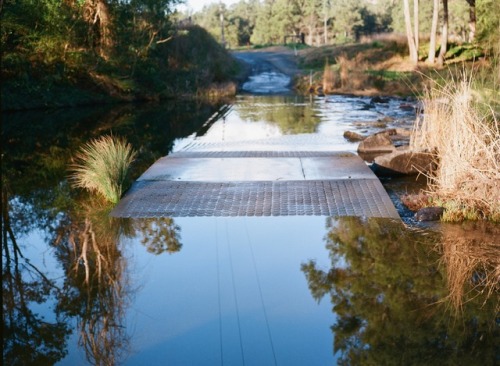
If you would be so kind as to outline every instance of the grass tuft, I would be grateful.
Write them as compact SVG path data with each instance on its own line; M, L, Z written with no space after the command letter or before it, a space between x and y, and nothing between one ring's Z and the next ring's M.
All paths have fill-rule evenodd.
M76 156L75 161L71 169L73 173L71 179L74 186L86 189L92 192L97 192L109 202L116 204L121 197L129 168L136 155L129 143L111 136L103 136L92 140L83 146Z
M439 167L429 177L431 195L441 200L446 210L443 220L456 221L467 219L498 219L500 208L500 126L497 113L473 86L473 77L464 72L461 78L437 84L429 90L422 102L424 112L415 124L410 143L413 150L424 150L433 154Z

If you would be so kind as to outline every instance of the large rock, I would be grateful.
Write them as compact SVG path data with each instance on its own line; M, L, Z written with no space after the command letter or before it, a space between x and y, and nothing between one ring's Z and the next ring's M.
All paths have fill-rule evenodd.
M440 219L444 212L444 208L442 207L424 207L426 208L422 208L416 212L415 217L416 221L435 221L440 220Z
M396 148L392 142L391 138L389 133L384 131L384 132L379 133L369 136L359 143L358 148L358 152L363 153L387 153L392 152L396 150Z
M417 152L409 150L400 150L387 154L378 156L374 158L373 170L378 174L383 175L407 175L430 172L434 167L434 161L431 154L424 152Z
M362 135L355 132L349 131L345 131L343 135L345 139L346 139L351 142L361 141L365 139L365 136Z

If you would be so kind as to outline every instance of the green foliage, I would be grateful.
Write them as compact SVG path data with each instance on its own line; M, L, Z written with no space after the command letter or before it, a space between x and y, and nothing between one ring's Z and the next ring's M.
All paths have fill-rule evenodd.
M72 181L76 187L84 188L92 192L98 193L111 203L117 203L121 197L129 168L134 159L136 154L128 143L122 140L114 138L110 136L103 136L93 140L82 147L76 158L76 162L71 169L73 170Z
M208 36L200 31L186 31L173 25L169 17L177 0L135 0L128 2L109 0L79 1L40 0L6 0L1 13L2 65L2 110L89 104L98 102L118 100L156 99L160 97L172 97L179 94L195 94L197 88L204 88L214 81L229 81L235 72L235 64L230 55L224 51ZM184 60L178 50L181 42L193 43L192 37L200 37L204 51L195 59ZM217 48L212 52L206 51L207 47Z
M497 57L500 55L500 18L498 15L500 12L500 2L495 0L476 0L477 18L477 37L481 45L491 53Z

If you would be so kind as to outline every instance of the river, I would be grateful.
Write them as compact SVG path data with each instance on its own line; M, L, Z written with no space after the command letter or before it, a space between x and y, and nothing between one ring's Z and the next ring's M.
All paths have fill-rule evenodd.
M348 217L301 216L281 217L202 217L147 219L115 219L108 217L109 207L68 183L68 169L79 146L92 138L107 134L125 137L139 153L131 173L136 179L157 159L197 141L243 141L299 135L305 138L317 135L331 139L332 150L356 152L356 144L343 139L344 130L354 130L365 134L389 127L410 127L415 115L400 105L409 102L392 97L388 103L372 103L370 98L349 96L306 97L280 93L275 95L241 94L231 104L215 106L185 102L83 108L3 114L2 119L2 203L3 365L52 365L303 365L362 364L381 365L492 365L500 363L500 328L498 287L489 294L482 281L498 267L487 259L498 255L499 226L482 223L450 224L419 224L398 204L397 195L416 189L414 178L384 181L402 216L402 221ZM458 309L451 304L456 300L465 300Z

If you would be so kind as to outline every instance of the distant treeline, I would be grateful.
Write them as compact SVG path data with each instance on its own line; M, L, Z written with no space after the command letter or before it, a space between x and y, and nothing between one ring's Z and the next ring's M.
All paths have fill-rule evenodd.
M388 0L242 0L228 7L223 4L215 3L204 7L201 11L194 14L183 14L182 18L188 18L208 30L221 42L223 41L231 48L253 45L283 43L285 36L296 35L298 40L304 33L306 44L314 46L359 40L363 36L367 36L379 33L392 32L404 34L406 31L403 5L404 1ZM413 12L418 7L418 31L420 36L429 38L432 27L433 9L438 3L440 20L444 17L444 2L448 9L448 37L452 42L491 41L492 34L496 33L495 39L498 43L500 0L445 0L427 1L409 0L409 5Z

